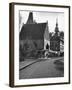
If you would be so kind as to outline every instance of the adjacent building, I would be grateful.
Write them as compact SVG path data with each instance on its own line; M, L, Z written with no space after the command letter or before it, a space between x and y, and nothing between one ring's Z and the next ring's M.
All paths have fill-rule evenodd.
M54 51L60 51L60 41L59 30L58 25L58 21L56 19L56 21L55 33L50 39L50 49Z

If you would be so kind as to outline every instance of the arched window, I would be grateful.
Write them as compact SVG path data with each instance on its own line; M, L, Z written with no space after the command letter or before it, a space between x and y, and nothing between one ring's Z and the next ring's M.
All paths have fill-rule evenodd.
M49 46L47 42L46 49L49 49Z

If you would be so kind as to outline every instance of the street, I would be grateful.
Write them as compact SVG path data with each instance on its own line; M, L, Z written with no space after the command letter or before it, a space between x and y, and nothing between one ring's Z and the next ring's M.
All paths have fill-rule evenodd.
M59 65L61 64L57 65L56 63L53 63L57 60L53 59L47 59L45 60L39 61L23 69L19 71L19 79L24 79L37 78L46 78L50 77L48 78L53 77L63 77L64 75L64 65ZM62 69L58 69L62 67L63 67ZM62 61L64 60L62 59L61 59ZM58 61L59 61L59 60L58 59Z

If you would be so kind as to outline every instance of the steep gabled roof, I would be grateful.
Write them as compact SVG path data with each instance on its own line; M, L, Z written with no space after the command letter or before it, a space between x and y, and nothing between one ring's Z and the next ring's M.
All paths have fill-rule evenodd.
M40 39L44 39L44 34L46 26L46 23L39 23L37 24L24 24L21 30L20 35L20 40L23 40L27 38L30 39L35 39L33 40Z

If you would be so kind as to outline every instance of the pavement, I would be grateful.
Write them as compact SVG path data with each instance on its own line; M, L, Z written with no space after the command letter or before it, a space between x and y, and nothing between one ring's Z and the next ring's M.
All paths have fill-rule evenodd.
M27 59L23 61L19 62L19 70L21 70L37 62L44 60L49 60L51 59L55 60L53 59L58 60L64 58L62 57L58 57L56 58L45 58L33 59Z
M38 61L39 60L30 59L26 59L26 60L19 62L19 70L21 70L34 63Z
M19 79L26 79L39 78L51 78L56 77L54 78L60 77L64 77L64 66L62 62L60 61L64 61L64 58L62 57L55 57L57 58L52 58L44 59L40 58L42 59L37 59L35 60L34 58L33 62L34 60L37 61L28 65L29 66L24 67L20 70L19 71ZM32 60L30 61L32 62Z

